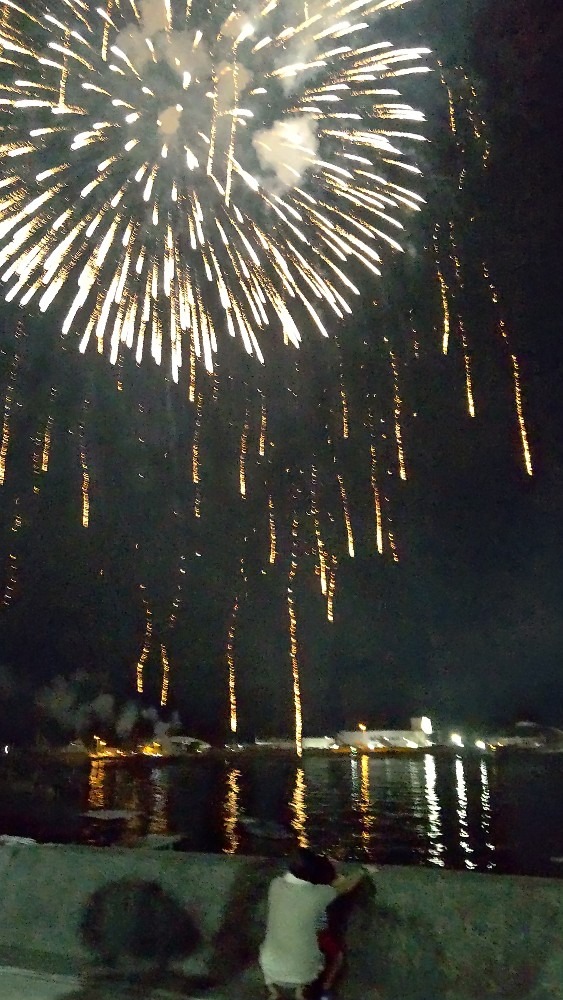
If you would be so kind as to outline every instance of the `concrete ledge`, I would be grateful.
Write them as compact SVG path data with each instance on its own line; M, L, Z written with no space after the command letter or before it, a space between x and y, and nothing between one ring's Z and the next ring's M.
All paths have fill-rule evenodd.
M22 969L0 967L0 995L3 1000L67 1000L71 992L76 990L78 983L75 979L67 977L43 975Z
M141 1000L139 989L119 986L112 982L83 983L72 977L53 975L45 975L28 970L0 967L0 997L4 1000ZM142 1000L178 1000L178 995L157 987L148 994L142 993ZM195 997L184 997L183 1000L199 1000Z
M255 960L263 932L267 886L280 863L253 858L77 847L13 847L0 848L0 965L86 976L110 971L124 986L129 982L144 983L144 997L153 996L157 987L179 995L253 999L264 995ZM429 869L388 867L376 876L377 894L367 882L339 914L347 927L348 968L339 993L343 1000L370 1000L377 995L392 1000L563 1000L563 883L556 880L505 877Z

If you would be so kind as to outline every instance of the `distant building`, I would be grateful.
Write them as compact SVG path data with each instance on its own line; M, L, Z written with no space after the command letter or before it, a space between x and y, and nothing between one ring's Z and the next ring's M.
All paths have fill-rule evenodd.
M296 746L295 738L279 737L273 737L269 738L255 738L255 746L271 749L282 750L290 750L294 751ZM321 737L303 737L302 742L302 750L326 750L334 748L337 745L334 736L323 736Z
M265 738L255 737L255 744L257 747L280 750L295 750L296 743L295 738L285 737L263 737Z
M486 742L491 747L500 749L505 748L520 749L563 748L563 731L555 727L544 726L528 721L517 722L513 730L505 734L488 737Z
M335 738L331 736L325 736L321 737L304 737L302 741L302 746L304 750L325 750L332 749L336 743Z
M339 732L336 739L339 745L357 749L372 750L399 749L423 749L431 747L433 744L430 738L432 731L431 722L427 717L411 718L411 728L407 730L370 730L361 724L356 730Z

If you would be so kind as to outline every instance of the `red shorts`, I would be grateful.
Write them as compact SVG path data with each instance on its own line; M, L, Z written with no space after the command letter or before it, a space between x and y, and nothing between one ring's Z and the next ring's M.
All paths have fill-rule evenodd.
M327 963L331 963L338 959L343 953L343 942L327 928L319 931L317 936L319 948L323 955Z

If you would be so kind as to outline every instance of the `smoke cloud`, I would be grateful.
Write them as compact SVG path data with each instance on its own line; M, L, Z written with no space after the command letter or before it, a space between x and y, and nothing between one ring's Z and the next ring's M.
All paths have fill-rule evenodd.
M307 115L294 116L289 119L276 121L270 129L259 130L254 134L252 142L263 171L272 171L281 185L285 188L295 185L311 165L317 154L319 142L314 122Z
M152 708L140 711L137 703L130 701L118 707L114 695L104 692L97 694L92 698L85 698L84 688L88 686L90 678L79 671L69 678L59 676L37 694L35 701L37 707L45 718L53 722L65 733L73 737L86 736L99 727L108 737L112 732L118 740L125 740L131 735L137 722L141 719L151 723L155 736L181 726L179 716L175 713L169 722L164 722L156 709Z
M253 33L253 11L237 12L227 17L218 36L224 38L227 51L233 44L238 56L235 81L235 64L228 58L213 65L204 37L192 30L170 31L164 0L142 0L140 7L141 25L131 27L120 34L118 44L140 73L151 63L166 64L179 77L186 93L186 100L163 107L158 116L158 127L164 137L179 136L184 126L190 128L188 143L198 145L197 134L208 132L213 105L210 94L215 93L215 126L216 149L223 147L224 156L231 132L232 110L245 107L245 97L253 83L254 73L240 61L244 47L233 43ZM267 188L280 192L301 182L303 175L317 156L319 141L315 118L305 114L294 114L252 132L252 143L265 177L261 179ZM302 85L304 78L313 76L317 70L318 43L311 37L292 41L278 58L277 70L288 69L277 77L286 96ZM200 85L199 94L206 97L196 107L190 106L190 116L187 122L187 103L191 98L190 88L195 81ZM313 0L309 12L312 17L320 0ZM242 133L237 139L238 144L244 136L244 125L239 123ZM193 121L202 114L201 124L196 126Z
M167 19L166 8L163 0L141 0L140 7L140 12L143 30L145 34L151 36L160 32L166 31L167 25Z

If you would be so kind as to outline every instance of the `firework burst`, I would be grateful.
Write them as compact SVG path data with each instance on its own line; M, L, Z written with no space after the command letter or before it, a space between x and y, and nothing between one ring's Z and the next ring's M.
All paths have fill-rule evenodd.
M298 346L307 324L326 335L325 313L343 317L358 290L350 276L360 268L379 275L383 250L399 250L404 218L419 209L422 198L407 186L418 170L412 161L423 115L402 100L396 78L425 70L425 49L395 48L373 30L376 18L410 0L316 0L290 12L275 0L229 12L215 4L211 12L171 0L115 0L94 9L79 0L56 0L48 6L27 0L25 7L3 0L0 24L1 67L0 268L6 298L46 311L56 299L64 334L79 333L82 351L92 340L115 361L122 345L135 351L138 362L148 350L158 363L169 357L175 381L187 356L199 356L211 372L219 333L226 330L261 360L265 328Z

